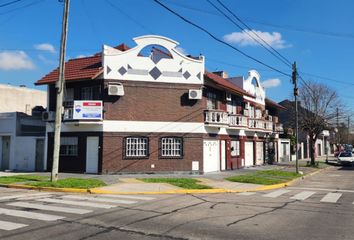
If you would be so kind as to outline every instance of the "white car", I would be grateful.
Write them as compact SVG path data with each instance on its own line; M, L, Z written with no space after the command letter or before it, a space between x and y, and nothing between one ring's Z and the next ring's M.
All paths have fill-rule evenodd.
M338 155L337 162L339 164L352 164L354 163L354 159L353 154L352 152L342 152Z

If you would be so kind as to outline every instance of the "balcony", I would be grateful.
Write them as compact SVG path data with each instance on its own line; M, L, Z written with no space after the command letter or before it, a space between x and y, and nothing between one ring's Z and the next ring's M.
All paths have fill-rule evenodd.
M240 128L253 130L257 130L267 132L276 132L280 133L284 131L283 130L282 124L276 123L275 124L273 116L273 121L260 119L261 118L250 118L246 116L238 114L228 114L227 112L220 110L204 110L205 124L209 126L219 127L222 126L232 128Z
M205 110L204 114L205 118L205 123L209 125L217 125L215 126L222 125L228 125L229 123L228 113L224 111L218 110Z
M279 123L275 123L274 126L274 132L281 133L283 133L284 132L283 125Z
M265 121L260 119L249 119L248 123L248 127L251 129L264 129L265 127Z
M247 129L248 124L247 117L241 115L231 114L229 116L229 126L232 127L246 127Z

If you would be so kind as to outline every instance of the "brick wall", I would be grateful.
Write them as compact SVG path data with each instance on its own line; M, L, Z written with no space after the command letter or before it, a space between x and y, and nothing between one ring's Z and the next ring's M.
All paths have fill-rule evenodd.
M112 120L165 121L198 122L204 122L203 111L205 108L202 100L192 100L188 99L188 89L199 89L200 85L188 85L159 83L129 82L118 81L123 82L125 95L121 97L109 96L105 93L104 102L104 108L105 112L104 116L105 120Z
M102 173L127 172L163 172L186 171L190 172L192 169L192 161L199 161L199 169L203 170L203 143L202 134L157 134L149 135L149 157L144 159L124 159L124 148L123 143L124 137L131 136L147 136L143 134L131 134L105 133L103 134L102 165ZM183 137L184 158L179 159L162 159L159 155L159 139L164 136L170 136ZM151 168L151 164L154 164L155 168Z

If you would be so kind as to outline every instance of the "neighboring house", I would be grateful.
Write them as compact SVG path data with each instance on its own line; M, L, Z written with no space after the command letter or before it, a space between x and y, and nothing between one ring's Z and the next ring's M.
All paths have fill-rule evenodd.
M47 104L47 92L39 90L33 89L28 88L23 85L18 87L16 86L0 84L0 112L22 112L31 115L32 109L37 106L41 106L46 108Z
M161 36L144 36L133 39L138 45L131 49L123 44L113 48L104 45L102 52L90 57L69 60L65 65L65 73L66 85L64 101L64 110L61 139L59 171L97 173L136 172L210 172L262 164L268 161L278 161L278 133L282 131L282 127L277 118L278 110L284 107L264 97L265 93L260 83L260 76L255 70L250 71L247 79L223 77L205 70L204 57L185 56L176 49L177 42ZM48 85L49 100L48 107L48 121L46 129L48 138L47 153L47 170L51 169L53 150L53 124L56 99L55 83L58 78L58 68L36 82L36 85Z
M294 129L295 123L294 119L295 113L295 102L286 99L278 103L286 108L279 112L279 119L283 124L285 129ZM324 130L320 135L316 141L315 146L315 157L326 156L327 152L330 154L329 150L330 148L330 133L328 130ZM299 130L299 146L298 159L310 159L310 142L309 137L306 132ZM299 107L301 109L301 103Z
M33 111L32 115L28 115L20 112L10 112L0 113L0 170L32 171L45 171L45 156L44 152L45 148L45 122L42 121L42 111L38 111Z

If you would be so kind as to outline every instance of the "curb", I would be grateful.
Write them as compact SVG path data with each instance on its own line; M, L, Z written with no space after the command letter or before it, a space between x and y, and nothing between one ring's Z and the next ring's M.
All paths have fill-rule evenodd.
M39 187L26 185L4 184L0 184L0 187L9 188L22 189L42 191L51 192L58 192L77 193L100 194L132 195L142 195L177 194L197 194L230 193L253 192L270 190L277 189L289 186L301 180L319 173L331 167L319 169L306 175L300 177L284 183L263 186L255 188L249 189L241 189L237 190L229 189L224 189L220 188L216 189L183 189L163 191L143 192L122 192L106 190L99 189L95 188L89 189L65 188L43 187Z

